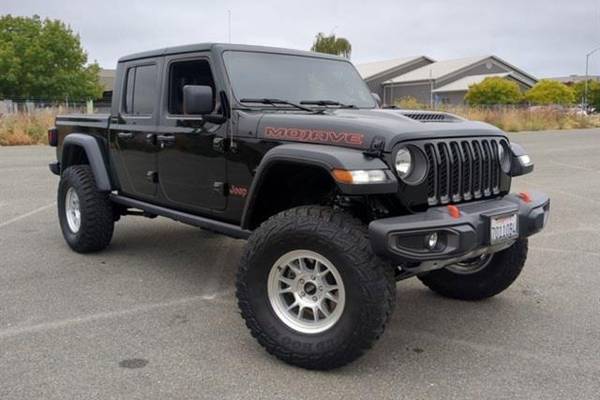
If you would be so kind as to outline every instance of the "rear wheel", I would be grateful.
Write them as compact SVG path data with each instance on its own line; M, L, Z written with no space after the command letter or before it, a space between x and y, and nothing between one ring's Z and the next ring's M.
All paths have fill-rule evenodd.
M493 254L486 255L448 266L442 269L429 272L417 276L425 285L437 293L450 298L465 300L478 300L490 297L500 293L509 287L519 275L525 263L527 257L528 245L527 239L520 239L507 249Z
M331 369L347 364L363 354L381 335L391 314L395 298L395 285L392 268L374 256L362 225L351 217L325 207L311 206L292 209L274 216L260 226L249 239L237 278L237 297L242 316L252 334L267 351L288 363L311 369Z
M64 237L71 248L77 252L84 253L102 250L108 246L113 235L114 223L113 209L107 193L97 192L94 177L90 167L86 165L77 165L69 167L63 172L59 185L57 202L60 226Z

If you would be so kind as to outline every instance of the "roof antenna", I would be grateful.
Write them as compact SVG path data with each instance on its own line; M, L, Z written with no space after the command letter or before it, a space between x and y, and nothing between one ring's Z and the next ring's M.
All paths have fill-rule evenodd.
M228 9L228 42L231 43L231 11L232 10Z

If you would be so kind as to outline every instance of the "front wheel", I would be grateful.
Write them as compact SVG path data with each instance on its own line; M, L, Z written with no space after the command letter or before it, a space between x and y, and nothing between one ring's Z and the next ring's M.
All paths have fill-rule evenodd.
M342 366L357 358L379 338L391 314L395 298L395 285L392 268L374 256L362 225L350 216L324 207L311 206L292 209L272 217L254 232L248 242L237 278L237 297L242 316L252 334L267 351L288 363L311 369L329 369Z
M511 247L496 253L482 256L446 267L442 269L428 272L417 277L433 291L446 297L463 300L479 300L490 297L500 293L509 287L519 275L526 261L528 249L528 239L519 239Z

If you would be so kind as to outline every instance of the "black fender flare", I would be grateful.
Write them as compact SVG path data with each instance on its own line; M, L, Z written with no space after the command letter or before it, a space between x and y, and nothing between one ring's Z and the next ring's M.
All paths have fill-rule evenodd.
M284 144L274 147L265 154L256 170L243 211L241 225L246 230L250 224L253 206L260 192L262 184L269 169L278 163L284 162L308 165L319 167L331 175L332 169L359 170L368 170L379 169L389 171L389 167L380 159L365 155L362 150L353 149L323 145L294 143L290 144ZM391 170L388 174L390 181L381 183L361 185L344 184L334 180L341 192L350 195L360 195L394 193L398 192L398 182Z
M86 155L95 178L96 186L99 191L110 191L113 189L106 165L102 150L99 143L93 136L77 133L71 133L65 137L62 147L61 162L61 170L63 170L69 166L68 159L70 152L70 148L77 146L82 148Z

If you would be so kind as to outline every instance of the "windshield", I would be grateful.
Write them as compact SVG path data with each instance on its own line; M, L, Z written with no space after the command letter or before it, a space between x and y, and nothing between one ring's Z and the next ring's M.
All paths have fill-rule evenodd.
M296 103L309 102L328 101L363 108L372 108L377 106L366 85L352 65L348 62L321 58L279 54L262 53L235 51L226 51L223 56L235 97L239 100L266 98L283 100Z

